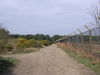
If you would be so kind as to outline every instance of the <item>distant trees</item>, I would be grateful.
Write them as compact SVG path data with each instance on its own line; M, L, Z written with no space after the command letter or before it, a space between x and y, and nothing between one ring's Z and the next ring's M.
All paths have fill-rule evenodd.
M33 35L26 35L14 34L10 34L10 38L16 38L14 39L20 38L24 38L28 40L31 39L33 39Z
M23 38L29 40L29 39L42 40L50 40L50 36L48 35L40 34L32 35L30 34L26 35L14 34L10 34L10 37L13 38Z
M33 38L36 40L47 40L49 38L47 37L48 38L44 37L47 35L41 34L36 34L36 36L35 34ZM50 39L50 36L49 37Z
M47 40L51 42L53 42L61 38L63 36L58 35L55 35L51 37L50 35L39 34L33 35L29 34L31 35L24 35L14 34L10 34L11 39L12 38L17 38L15 39L19 38L23 38L28 40L32 39L37 40Z
M62 37L64 37L59 35L54 35L52 38L52 40L53 42L61 38Z

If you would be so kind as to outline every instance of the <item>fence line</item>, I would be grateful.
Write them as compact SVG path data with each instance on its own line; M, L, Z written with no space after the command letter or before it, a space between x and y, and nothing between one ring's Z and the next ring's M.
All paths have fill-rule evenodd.
M92 29L87 29L89 30L85 32L81 32L80 30L80 33L75 35L66 36L56 41L57 42L64 43L69 46L70 43L70 46L77 49L84 50L84 51L92 54L96 56L100 57L100 26L97 27Z

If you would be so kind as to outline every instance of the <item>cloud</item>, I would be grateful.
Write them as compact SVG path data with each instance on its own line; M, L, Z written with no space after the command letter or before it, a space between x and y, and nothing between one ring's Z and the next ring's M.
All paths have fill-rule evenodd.
M12 32L10 33L18 33L22 34L33 33L46 33L51 34L51 35L56 33L59 34L65 34L71 32L76 29L78 28L76 27L81 27L82 25L88 21L88 17L87 12L88 12L87 7L88 9L93 0L74 0L76 1L70 0L0 0L0 23L4 23L7 28ZM74 24L75 26L75 27L73 26Z

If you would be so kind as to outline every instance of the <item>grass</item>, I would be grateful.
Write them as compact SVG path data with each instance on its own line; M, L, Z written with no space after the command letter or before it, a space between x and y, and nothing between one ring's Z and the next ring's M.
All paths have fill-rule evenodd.
M11 68L15 66L17 64L18 64L19 61L17 59L11 58L12 57L6 58L0 57L0 75L6 72L12 71L11 70Z
M70 56L79 62L85 65L91 69L92 70L96 72L98 74L96 75L100 75L100 64L95 64L91 63L94 61L87 59L89 58L80 57L82 56L76 55L78 54L73 51L69 50L62 49L70 55L68 56Z

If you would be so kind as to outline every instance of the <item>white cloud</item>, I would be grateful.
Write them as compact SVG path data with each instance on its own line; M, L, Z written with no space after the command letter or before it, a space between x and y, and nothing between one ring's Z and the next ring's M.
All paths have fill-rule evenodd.
M52 34L55 33L67 33L72 31L78 27L82 26L82 24L84 24L88 21L88 17L87 12L88 12L87 8L89 8L89 7L94 0L0 0L0 22L5 24L10 30L13 33L39 33L44 32ZM74 23L76 26L77 27L73 27ZM67 30L68 28L68 32Z

